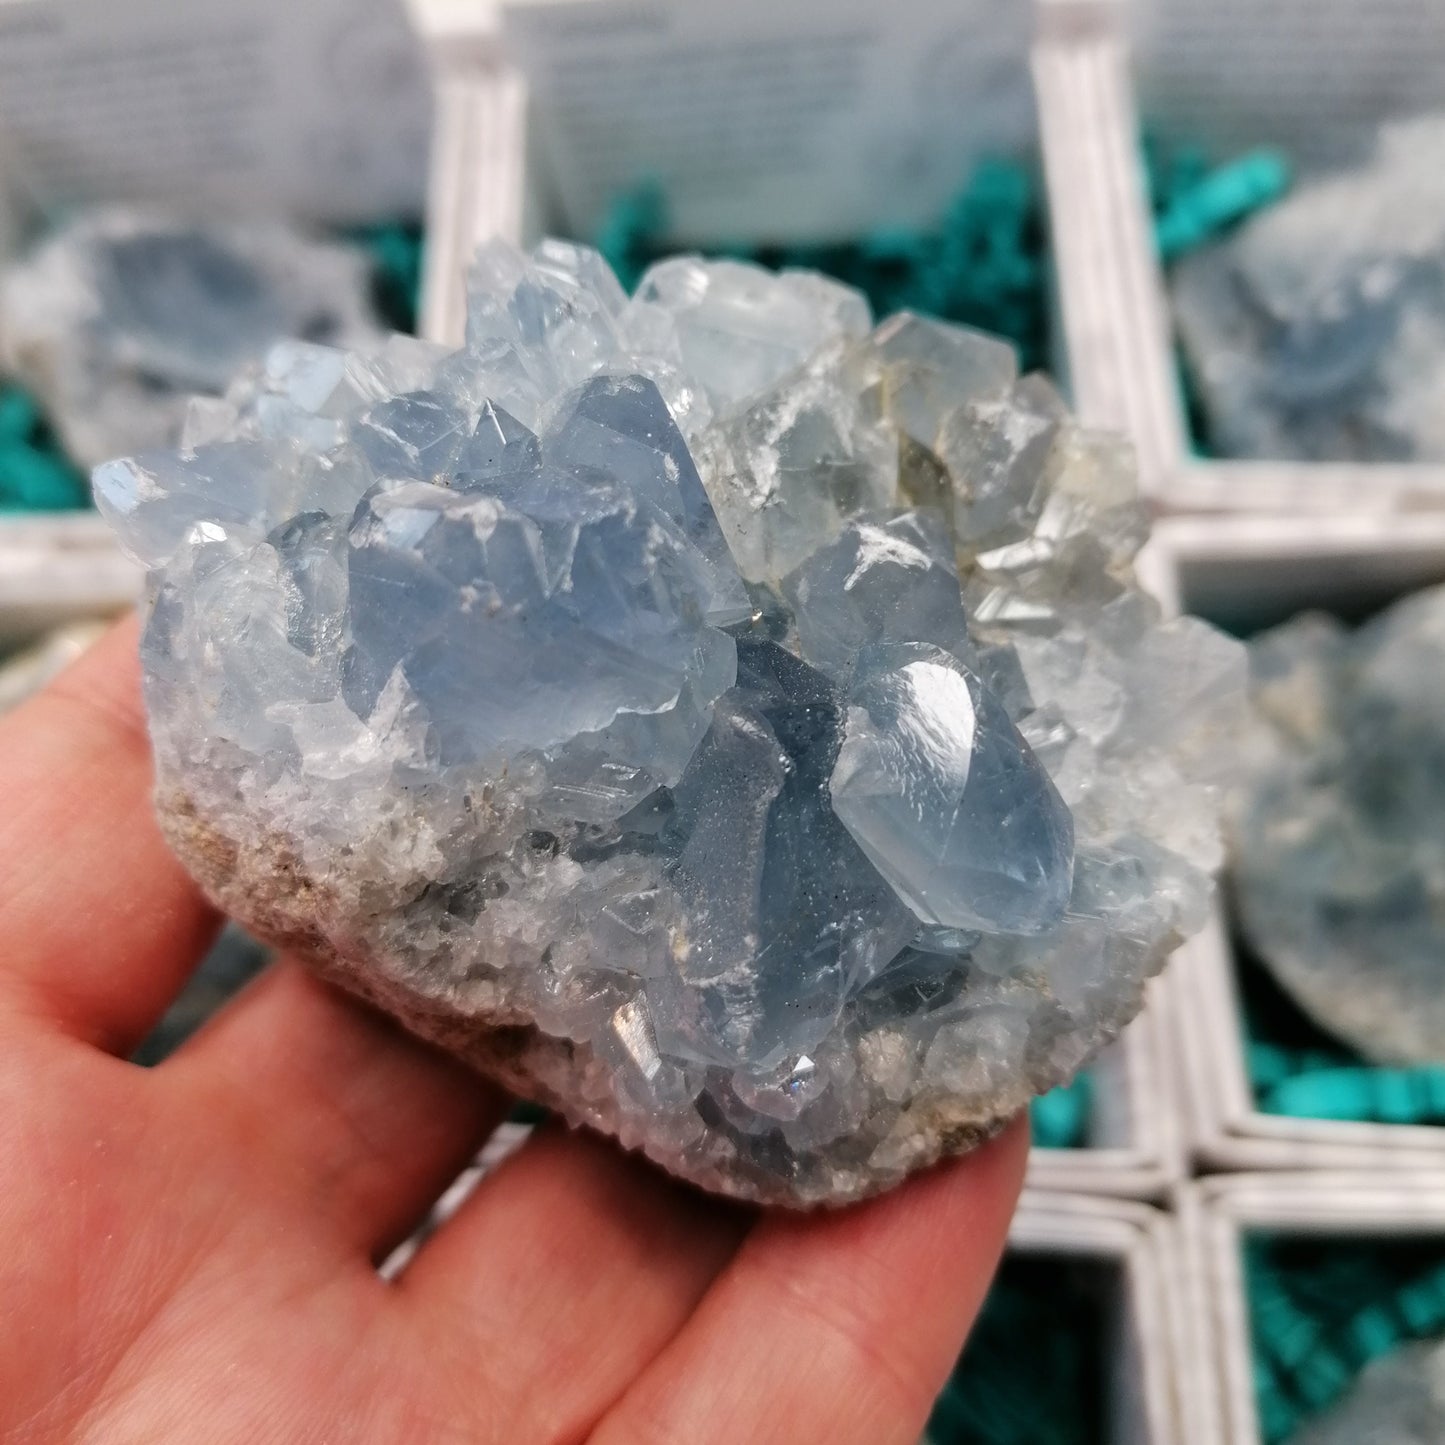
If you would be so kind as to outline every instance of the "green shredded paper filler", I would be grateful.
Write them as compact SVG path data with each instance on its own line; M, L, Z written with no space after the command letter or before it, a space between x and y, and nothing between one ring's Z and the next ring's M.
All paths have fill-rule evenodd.
M1245 1241L1245 1262L1257 1402L1264 1445L1282 1445L1303 1423L1339 1402L1364 1366L1401 1344L1445 1333L1445 1240L1285 1236L1258 1232Z
M33 398L24 389L0 379L0 513L54 511L73 509L87 505L89 498L86 477L64 456Z
M1445 1125L1445 1065L1393 1068L1371 1063L1318 1027L1284 992L1238 936L1233 949L1238 962L1237 976L1245 1024L1246 1067L1261 1112L1294 1117L1395 1124Z

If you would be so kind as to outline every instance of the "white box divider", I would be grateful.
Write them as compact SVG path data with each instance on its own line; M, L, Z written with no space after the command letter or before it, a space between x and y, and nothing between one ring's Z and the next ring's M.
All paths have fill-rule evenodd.
M1253 1369L1243 1245L1250 1232L1263 1231L1278 1235L1337 1236L1343 1239L1438 1236L1445 1245L1445 1171L1419 1170L1390 1173L1335 1171L1223 1175L1183 1185L1177 1197L1187 1308L1208 1335L1193 1340L1182 1396L1192 1419L1191 1445L1262 1445Z
M1010 1231L1009 1249L1020 1253L1093 1258L1116 1263L1121 1272L1120 1309L1111 1341L1111 1445L1207 1445L1187 1432L1188 1397L1181 1387L1192 1346L1182 1287L1187 1264L1175 1218L1146 1204L1030 1188L1026 1190Z
M1200 614L1245 634L1311 607L1357 617L1417 588L1445 580L1445 514L1388 515L1359 512L1326 517L1184 517L1160 520L1141 560L1141 571L1168 611ZM1171 1051L1183 1100L1187 1154L1201 1168L1237 1170L1374 1167L1445 1169L1445 1127L1285 1117L1258 1110L1246 1067L1245 1036L1231 936L1222 904L1217 902L1210 926L1183 946L1169 965L1169 1010L1176 1045Z
M1033 61L1062 335L1059 359L1077 411L1088 424L1122 431L1135 443L1143 489L1154 497L1186 445L1167 364L1168 329L1159 289L1150 285L1147 262L1154 245L1139 187L1127 73L1127 50L1107 7L1054 5L1046 9Z
M0 524L0 648L17 644L66 621L121 612L140 595L141 571L119 551L106 525L92 512L4 519Z

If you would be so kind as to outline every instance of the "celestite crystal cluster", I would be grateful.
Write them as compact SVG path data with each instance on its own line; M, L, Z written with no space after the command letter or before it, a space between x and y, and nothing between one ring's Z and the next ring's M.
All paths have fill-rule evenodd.
M1402 1345L1367 1365L1342 1401L1290 1437L1289 1445L1437 1445L1445 1436L1445 1342L1437 1338Z
M1009 347L984 335L904 313L874 327L860 295L821 276L681 257L652 267L630 300L595 252L547 241L528 256L494 241L475 260L466 347L457 352L400 337L362 354L286 343L224 400L195 406L181 452L109 463L95 472L97 502L151 578L143 651L162 822L173 845L222 908L523 1093L617 1138L706 1189L794 1206L859 1198L987 1137L1039 1092L1067 1079L1138 1010L1143 984L1202 916L1219 852L1215 767L1231 743L1245 692L1242 649L1191 619L1164 623L1130 572L1146 530L1126 449L1073 423L1045 380L1018 377Z
M259 362L276 341L294 337L346 347L381 341L382 333L370 301L370 269L359 248L316 239L280 222L206 221L115 205L81 212L0 276L0 361L42 399L69 455L85 467L127 451L174 445L192 394L221 394L243 364Z
M1306 614L1262 636L1251 645L1255 696L1266 727L1232 827L1235 889L1241 924L1252 946L1298 1003L1324 1027L1372 1059L1386 1063L1445 1063L1445 828L1442 824L1442 782L1445 778L1445 587L1412 594L1355 632L1323 614Z
M1231 238L1183 260L1173 272L1171 292L1179 333L1203 410L1211 444L1225 455L1308 460L1445 461L1445 264L1445 113L1387 126L1366 164L1315 179L1250 220Z

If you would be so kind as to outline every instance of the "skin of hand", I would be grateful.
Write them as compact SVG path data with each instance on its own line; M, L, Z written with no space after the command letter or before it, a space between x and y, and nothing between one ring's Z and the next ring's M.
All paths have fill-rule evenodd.
M0 720L0 1442L321 1444L325 1442L593 1442L598 1445L914 1444L988 1287L1022 1180L1027 1142L1022 1122L979 1151L862 1206L810 1215L761 1214L701 1196L589 1133L548 1126L503 1164L390 1282L375 1271L505 1114L509 1101L476 1077L282 959L161 1065L148 1071L126 1059L181 988L220 924L162 840L150 806L151 779L132 621L121 624L43 693Z

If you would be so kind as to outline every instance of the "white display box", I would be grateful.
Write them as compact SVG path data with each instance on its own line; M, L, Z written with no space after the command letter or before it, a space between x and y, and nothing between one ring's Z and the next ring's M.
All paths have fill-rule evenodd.
M1193 1445L1262 1445L1253 1374L1243 1244L1250 1232L1346 1239L1437 1236L1445 1244L1445 1173L1422 1170L1386 1175L1352 1172L1305 1172L1290 1174L1241 1174L1200 1180L1181 1189L1178 1202L1187 1296L1207 1328L1207 1351L1195 1359L1196 1384L1187 1391L1191 1409L1197 1411ZM1211 1388L1201 1391L1196 1381L1207 1374Z
M1144 486L1157 505L1176 512L1251 511L1293 514L1445 506L1445 465L1203 460L1192 457L1176 367L1168 294L1154 242L1141 149L1143 127L1164 138L1205 145L1221 161L1252 146L1279 145L1305 171L1360 153L1382 119L1440 104L1445 92L1445 30L1436 8L1419 0L1382 0L1365 8L1347 0L1226 0L1203 6L1195 0L1119 0L1112 24L1098 23L1070 47L1066 63L1036 64L1046 116L1045 153L1057 213L1067 195L1072 225L1055 228L1061 291L1079 406L1090 421L1129 433L1138 447Z
M106 616L120 612L140 595L141 571L119 552L107 527L95 513L83 513L7 518L0 522L0 650L8 649L60 624L77 619Z
M549 186L534 144L525 78L483 43L462 47L463 62L448 66L439 79L422 308L427 336L459 345L465 324L465 268L472 250L485 237L498 234L525 244L547 232ZM1095 1088L1087 1148L1035 1150L1030 1163L1030 1182L1049 1188L1136 1198L1157 1198L1182 1176L1182 1154L1170 1071L1165 1062L1169 1041L1164 1021L1167 980L1154 980L1143 1016L1093 1066ZM1098 23L1091 6L1051 5L1040 45L1041 64L1066 67L1071 48Z
M460 342L465 307L458 285L470 253L480 237L496 233L523 245L567 226L560 181L549 164L542 101L530 101L528 78L512 56L494 11L484 11L470 28L440 7L428 27L440 92L430 191L423 313L433 338ZM964 65L965 41L989 58L990 69L973 91L961 84L952 99L958 147L949 190L961 183L971 161L990 154L1040 158L1045 125L1030 82L1028 40L1036 30L1049 53L1061 55L1102 23L1097 5L1080 0L1047 0L1015 6L1012 0L974 0L958 9L945 38L961 52L956 63ZM848 137L857 131L880 148L909 97L887 91L909 81L902 62L839 103L837 124ZM864 214L864 227L895 225L898 179L875 167L876 182L863 200L854 192L838 202L839 213ZM635 16L610 0L593 0L597 34L608 38L613 64L639 63L616 36ZM729 42L747 38L750 25L764 25L754 2L732 22L710 26L707 41L727 64ZM769 216L765 226L744 215L726 239L786 239L790 221ZM590 7L579 0L522 4L513 8L562 14L558 29L578 24L577 13ZM824 4L787 13L798 29L814 14L820 31L840 21ZM626 115L615 123L645 147L648 114ZM658 6L657 29L665 32L664 17L700 8L675 1ZM557 56L547 54L542 89L557 84ZM779 67L774 85L784 89L793 83L787 67ZM828 210L810 188L809 215ZM693 30L680 24L676 44L685 49ZM413 0L424 12L442 0ZM742 194L751 197L754 180L743 179ZM870 161L866 154L854 162L853 172ZM998 33L1002 15L1007 15L1006 35ZM931 135L930 148L948 151ZM853 3L848 14L871 9Z
M1145 1204L1028 1188L1024 1194L1010 1231L1009 1250L1020 1254L1081 1258L1105 1262L1118 1269L1118 1307L1106 1326L1110 1331L1110 1445L1207 1445L1188 1432L1189 1394L1182 1380L1194 1347L1182 1286L1187 1266L1175 1219Z
M1168 610L1195 613L1244 633L1282 621L1300 610L1317 608L1359 618L1420 587L1445 581L1445 516L1426 513L1394 516L1356 513L1314 518L1222 517L1169 518L1159 522L1141 560L1141 572ZM1171 1013L1188 1151L1193 1162L1204 1169L1397 1168L1445 1167L1445 1128L1287 1117L1258 1111L1246 1069L1244 1031L1230 931L1221 905L1208 928L1179 951L1171 965Z

